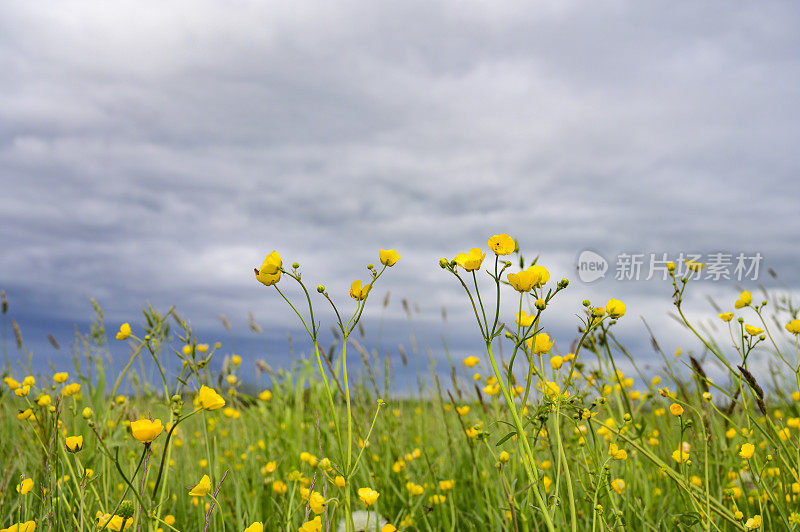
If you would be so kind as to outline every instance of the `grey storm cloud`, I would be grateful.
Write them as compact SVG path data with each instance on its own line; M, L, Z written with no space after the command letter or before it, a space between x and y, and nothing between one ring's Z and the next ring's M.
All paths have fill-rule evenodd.
M622 330L632 338L648 338L636 315L661 323L671 309L669 283L603 281L587 286L575 281L574 264L579 251L591 247L610 259L619 252L760 252L782 278L781 289L796 293L800 280L796 267L798 139L800 135L800 7L793 3L487 2L69 2L0 2L0 239L0 284L36 321L42 338L48 321L83 320L87 297L97 297L113 321L132 319L147 300L164 308L172 304L211 334L220 330L219 313L245 322L248 310L273 331L299 330L288 310L253 280L251 272L267 252L278 248L286 261L300 260L309 283L323 282L345 302L350 281L366 275L363 264L376 261L378 247L399 249L404 259L381 280L394 296L386 334L399 343L407 333L399 298L418 301L434 345L438 345L439 308L449 309L448 329L457 350L474 349L468 306L457 285L436 267L437 258L482 245L493 232L516 235L528 257L539 254L556 278L569 277L574 283L553 312L553 329L573 334L581 299L625 298L633 317ZM714 315L703 294L730 299L738 287L731 282L704 285L693 299L702 315ZM676 325L666 324L665 335L686 338Z

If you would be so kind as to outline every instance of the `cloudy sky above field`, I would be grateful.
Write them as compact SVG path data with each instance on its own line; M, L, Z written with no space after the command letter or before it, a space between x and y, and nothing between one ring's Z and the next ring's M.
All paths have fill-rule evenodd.
M661 281L614 281L614 260L619 253L762 253L761 283L795 292L799 286L797 239L800 107L800 7L795 3L555 2L115 2L0 2L0 282L29 346L46 360L64 356L46 346L47 331L68 342L74 323L84 329L91 317L88 297L99 300L111 325L138 318L141 305L176 306L209 339L246 336L249 310L265 330L275 354L285 349L287 330L299 334L295 319L273 291L256 284L251 273L267 252L278 248L286 261L299 260L310 284L322 282L347 306L347 288L381 247L399 249L404 257L376 290L393 292L383 333L387 345L408 344L408 329L400 299L419 303L416 332L440 356L441 306L448 308L446 335L457 352L469 352L479 345L460 286L436 266L437 259L485 243L489 235L505 231L518 238L524 252L574 282L553 309L549 329L571 340L581 299L625 298L630 314L619 328L644 360L652 356L640 315L659 327L670 350L684 339L668 318L670 287ZM575 260L584 248L597 251L612 263L606 278L586 285L575 277ZM729 300L742 283L724 281L699 285L692 300L697 316L714 311L703 295ZM381 306L376 303L367 320L374 333ZM223 332L219 315L227 315L235 330ZM779 272L779 282L764 274L768 266Z

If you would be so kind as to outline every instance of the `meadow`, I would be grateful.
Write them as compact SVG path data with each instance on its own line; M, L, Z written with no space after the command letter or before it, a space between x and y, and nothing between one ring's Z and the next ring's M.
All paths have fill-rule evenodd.
M20 370L25 361L4 367L0 397L0 531L126 530L147 531L407 531L800 530L800 363L798 307L786 296L759 297L747 290L721 305L716 330L688 320L683 301L703 263L668 264L671 278L664 295L673 299L676 317L696 339L691 352L664 353L654 337L653 346L664 362L657 373L643 374L634 357L615 337L615 324L630 317L626 305L611 294L603 301L586 301L576 310L576 337L551 338L547 332L548 307L570 283L552 278L546 266L525 258L509 235L494 235L485 246L439 260L443 282L460 285L480 339L473 354L419 380L426 383L411 394L392 394L390 360L367 349L360 320L367 305L382 305L376 288L402 256L395 250L380 250L365 279L352 282L349 295L329 293L323 285L308 286L298 263L286 264L277 251L270 252L255 273L254 287L295 315L307 334L314 351L280 371L259 360L251 367L197 330L172 308L162 313L148 307L140 320L106 325L99 310L93 328L75 343L74 364L42 375ZM108 343L123 342L130 356L119 368L108 361ZM337 344L321 346L321 330L336 330ZM144 359L156 368L154 380L137 369ZM319 323L320 307L333 310L334 323ZM513 302L518 312L504 316L500 300ZM3 321L9 321L7 302L3 300ZM17 350L24 352L21 335L16 334Z

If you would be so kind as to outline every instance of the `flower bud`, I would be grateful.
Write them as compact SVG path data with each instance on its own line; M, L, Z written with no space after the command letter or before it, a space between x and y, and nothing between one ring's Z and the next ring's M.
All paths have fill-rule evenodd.
M546 307L546 302L542 299L540 298L535 301L535 307L539 310L544 310Z
M317 292L321 294L325 292L325 288L323 284L322 286L321 284L317 286Z
M562 289L567 287L569 283L569 280L565 278L561 278L563 279L558 283L558 287Z
M294 269L298 269L300 266L298 262L293 262L292 264L292 268Z
M588 300L582 300L584 301L582 303L584 307L588 307L591 306L591 302L587 299Z
M448 266L448 262L447 259L444 258L440 258L439 261L439 266L444 269L445 268Z

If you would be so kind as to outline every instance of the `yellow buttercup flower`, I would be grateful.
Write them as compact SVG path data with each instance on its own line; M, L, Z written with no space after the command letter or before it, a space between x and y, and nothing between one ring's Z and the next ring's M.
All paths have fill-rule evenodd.
M354 300L361 301L366 299L372 287L372 284L363 285L361 280L356 280L351 284L350 289L350 295Z
M516 244L513 238L506 234L499 234L491 237L488 241L488 246L495 254L499 256L512 254L516 249Z
M691 259L685 261L686 264L688 269L693 272L698 272L702 270L705 266L705 264L695 260Z
M272 488L274 492L281 495L286 493L288 491L288 487L286 483L282 481L278 480L277 480L272 483Z
M530 350L535 354L545 354L550 351L554 344L547 333L542 332L527 340L527 344Z
M611 486L614 491L618 494L620 495L625 492L626 485L625 481L621 478L617 478L611 482Z
M684 409L680 404L676 403L672 403L669 408L670 412L676 417L680 416L684 413Z
M467 356L463 361L464 365L465 365L470 368L474 367L474 366L480 362L479 358L475 356Z
M744 443L741 447L739 454L743 459L751 459L754 454L755 446L751 443Z
M130 427L132 436L137 440L143 443L149 443L156 439L164 429L160 419L156 419L155 421L151 421L148 419L142 419L131 422Z
M309 506L315 514L321 514L324 510L326 501L323 495L315 491L310 494L309 499Z
M280 280L281 274L282 260L277 251L274 250L267 255L259 269L255 270L255 275L257 280L266 286L271 286L275 284Z
M794 319L786 324L785 326L786 330L792 334L796 335L800 334L800 319Z
M322 525L321 518L322 517L318 516L302 524L299 529L299 532L322 532Z
M760 515L755 515L746 521L744 526L746 530L756 530L762 526L762 519Z
M254 522L254 523L247 527L244 531L245 532L263 532L263 523L261 522Z
M736 300L734 305L735 309L740 309L751 304L752 300L751 292L744 290L740 295L738 299Z
M607 302L606 307L606 311L610 317L615 319L624 316L626 312L626 306L622 301L612 298Z
M730 322L734 316L734 313L730 312L725 312L727 313L719 313L718 315L721 320L725 322Z
M210 491L211 487L211 483L210 479L208 475L203 475L199 483L190 490L189 495L195 497L203 497Z
M112 516L111 514L105 513L99 511L95 514L98 521L97 529L101 529L105 526L107 530L111 530L116 532L120 532L126 530L131 527L134 521L132 517L125 519L121 516L117 515Z
M68 373L64 372L58 372L53 375L53 379L55 383L59 384L63 383L67 380L69 376Z
M525 292L529 292L533 289L535 280L533 274L527 270L523 270L517 273L508 273L507 278L510 285L516 290L523 293Z
M615 443L610 443L608 454L615 460L626 460L628 456L626 451L624 449L620 449Z
M454 261L466 271L473 271L479 269L485 257L485 253L479 248L472 248L466 253L460 253L455 256Z
M33 520L25 522L20 522L12 525L8 528L0 529L0 532L35 532L36 524Z
M4 381L9 388L9 389L13 391L21 387L21 384L17 381L11 377L6 377L5 376Z
M272 397L272 393L271 391L267 389L268 390L264 390L258 394L258 398L263 401L269 401Z
M16 491L22 495L25 495L31 491L34 486L34 480L30 478L26 478L16 486Z
M534 282L534 287L541 287L549 281L550 277L549 271L543 266L535 264L526 269L533 276Z
M368 507L374 505L378 498L380 494L376 491L368 487L359 488L357 492L359 497L364 504L364 505Z
M395 250L389 250L379 249L379 259L382 264L388 267L392 267L402 256Z
M62 393L67 397L73 396L79 392L81 387L80 383L69 383L62 389Z
M382 532L397 532L398 529L393 525L391 524L386 524L379 530Z
M198 398L200 403L204 409L209 411L218 409L226 405L224 398L213 389L207 386L202 385L198 393Z
M72 436L66 437L65 442L66 449L74 453L82 450L83 444L83 438L82 434L77 436Z
M525 310L521 310L518 314L517 312L515 321L522 327L530 327L533 323L535 316L533 315L528 315Z
M116 340L124 340L131 337L132 331L130 325L126 322L121 325L119 330L116 335Z
M744 325L745 329L748 334L752 336L757 336L763 333L763 329L747 324Z

